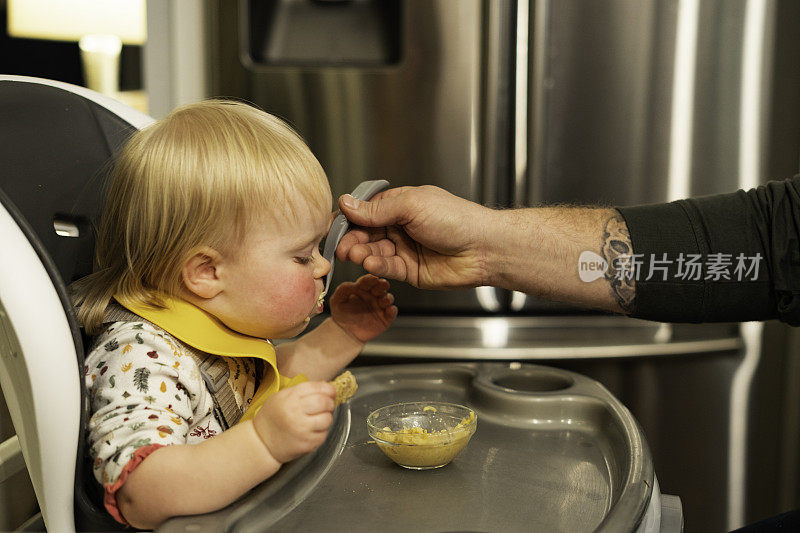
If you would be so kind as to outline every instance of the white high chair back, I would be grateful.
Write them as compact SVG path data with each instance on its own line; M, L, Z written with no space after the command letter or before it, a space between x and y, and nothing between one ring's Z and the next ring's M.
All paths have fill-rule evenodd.
M111 156L133 131L152 123L153 119L116 101L78 86L33 78L0 75L0 242L3 246L0 252L0 382L48 531L75 532L76 518L81 529L107 529L102 510L94 509L81 489L73 490L82 477L83 433L87 410L83 384L83 343L65 285L91 272L94 246L92 223L100 212L104 192L99 179Z

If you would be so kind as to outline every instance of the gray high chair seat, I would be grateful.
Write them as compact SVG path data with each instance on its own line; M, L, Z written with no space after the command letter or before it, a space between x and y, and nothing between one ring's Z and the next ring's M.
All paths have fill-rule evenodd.
M92 271L95 232L93 226L99 216L104 196L103 178L110 167L111 157L134 131L154 122L150 117L105 96L77 86L34 78L0 75L0 243L4 244L0 259L0 381L47 530L63 532L119 529L102 507L101 492L84 463L84 429L88 419L88 403L83 386L84 344L67 292L67 285Z

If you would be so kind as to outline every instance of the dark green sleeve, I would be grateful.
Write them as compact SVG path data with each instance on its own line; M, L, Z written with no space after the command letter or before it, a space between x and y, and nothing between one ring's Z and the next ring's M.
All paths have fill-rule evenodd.
M632 316L653 320L676 322L744 321L777 318L792 325L800 325L800 174L790 180L770 182L755 189L653 205L617 208L624 218L630 232L634 254L641 254L642 268L636 282L636 293ZM679 272L679 257L687 258L691 254L700 255L704 267L700 279L691 279L684 268ZM730 259L727 278L706 270L710 260L719 264ZM653 257L661 261L660 265L669 265L667 270L646 279Z

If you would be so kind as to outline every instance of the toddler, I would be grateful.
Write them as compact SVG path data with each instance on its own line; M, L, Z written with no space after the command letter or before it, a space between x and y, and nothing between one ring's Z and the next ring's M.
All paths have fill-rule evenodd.
M183 107L132 137L116 162L97 238L97 271L72 285L79 321L96 338L85 360L85 383L92 407L87 439L95 477L104 488L104 506L118 522L151 529L172 516L210 512L225 506L273 474L286 462L317 448L326 439L334 407L334 388L328 381L360 353L364 344L385 330L398 314L386 281L369 275L339 287L330 300L331 318L300 339L275 346L269 340L296 337L323 308L321 294L330 265L320 254L319 245L331 222L331 192L322 167L299 136L280 119L239 102L208 101Z

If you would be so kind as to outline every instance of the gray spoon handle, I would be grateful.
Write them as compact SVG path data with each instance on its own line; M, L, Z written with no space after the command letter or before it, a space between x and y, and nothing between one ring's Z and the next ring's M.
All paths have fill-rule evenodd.
M327 235L325 245L322 256L330 262L331 268L326 278L324 293L327 294L333 277L335 254L336 249L340 241L349 229L349 223L344 214L339 214L334 220ZM376 194L388 188L390 184L387 180L371 180L360 183L350 194L356 199L366 201L372 198Z

